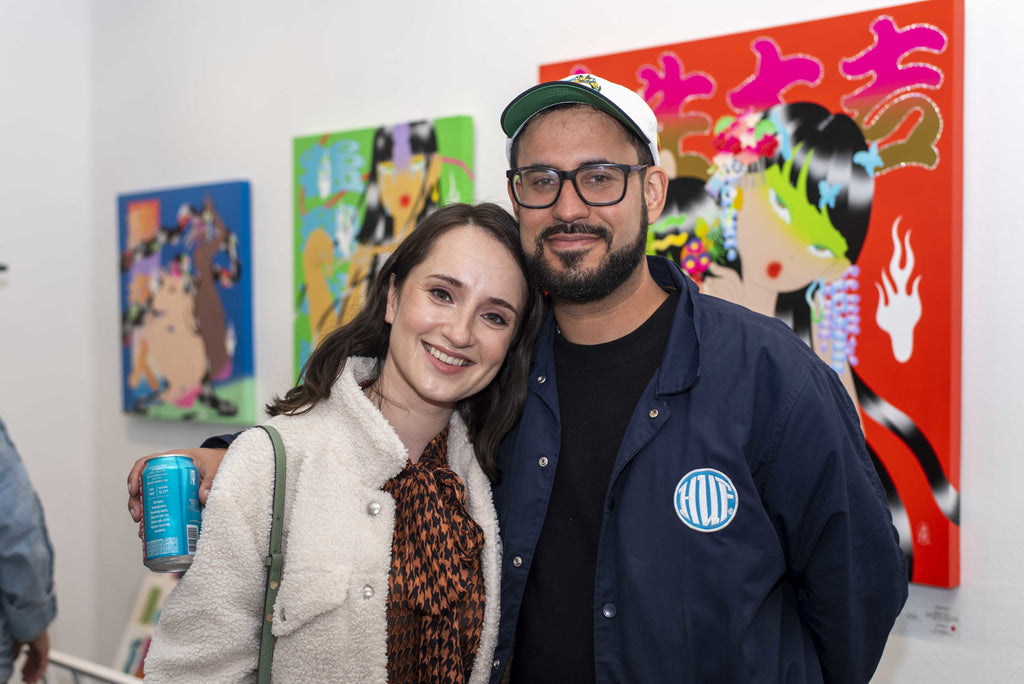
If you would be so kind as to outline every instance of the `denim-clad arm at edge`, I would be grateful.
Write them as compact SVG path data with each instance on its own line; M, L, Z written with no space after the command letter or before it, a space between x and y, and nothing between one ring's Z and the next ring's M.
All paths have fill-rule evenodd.
M0 420L0 680L6 681L11 673L11 647L13 641L29 642L44 632L57 613L53 579L53 551L46 527L41 504L31 484L21 459Z

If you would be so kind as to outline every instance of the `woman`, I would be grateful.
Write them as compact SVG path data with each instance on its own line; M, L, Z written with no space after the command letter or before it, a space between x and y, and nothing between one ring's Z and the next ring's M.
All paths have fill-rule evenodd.
M268 405L271 423L281 432L288 458L284 536L284 569L273 617L275 681L483 682L489 677L498 621L499 546L488 478L496 476L496 453L501 436L516 422L526 393L526 373L542 309L540 297L525 281L517 227L511 216L494 204L458 205L440 208L409 234L374 278L366 303L354 320L326 337L307 361L302 383ZM225 457L208 500L196 558L163 609L146 662L146 677L155 681L243 680L255 678L265 579L274 462L271 443L262 429L241 434Z

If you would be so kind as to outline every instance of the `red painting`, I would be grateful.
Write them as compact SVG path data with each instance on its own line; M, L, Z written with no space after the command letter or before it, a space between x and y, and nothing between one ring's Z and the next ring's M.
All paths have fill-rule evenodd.
M662 164L671 177L667 210L649 229L648 252L672 257L706 291L784 320L839 374L854 401L915 582L943 587L959 585L959 525L963 16L963 0L933 0L810 22L541 66L540 81L556 80L575 73L592 73L635 89L659 116Z

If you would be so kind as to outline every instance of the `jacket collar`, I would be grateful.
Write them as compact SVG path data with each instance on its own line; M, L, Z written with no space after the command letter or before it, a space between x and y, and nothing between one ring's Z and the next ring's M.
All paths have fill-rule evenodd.
M405 466L409 455L392 427L363 392L360 383L370 377L376 363L375 359L364 357L350 357L332 390L330 397L323 404L327 419L342 413L353 420L354 425L348 426L355 432L346 434L345 442L368 445L367 451L360 454L358 466L366 480L367 484L376 488L399 473ZM463 479L475 466L475 455L468 436L467 428L458 411L454 411L450 419L448 454L449 467Z
M701 366L700 358L701 346L701 311L697 303L700 294L697 286L671 261L663 257L647 256L647 262L651 275L661 287L680 290L680 298L673 319L665 351L657 372L656 390L659 395L677 394L693 387L699 381ZM553 348L558 326L550 309L547 313L544 326L537 340L531 378L554 376ZM552 394L552 401L558 402Z
M311 454L306 457L335 459L342 453L358 477L366 486L377 488L400 472L408 460L408 453L395 431L376 407L365 395L359 384L370 376L376 362L373 358L350 357L346 362L344 369L332 387L330 397L316 407L312 414L329 424L343 422L345 429L326 431L325 437L329 443L320 453ZM358 453L353 453L353 444L359 445Z
M662 361L657 372L657 394L675 394L688 390L698 382L701 369L701 311L697 301L700 296L697 285L681 271L677 264L663 257L647 256L648 267L654 279L661 287L679 289L680 296Z

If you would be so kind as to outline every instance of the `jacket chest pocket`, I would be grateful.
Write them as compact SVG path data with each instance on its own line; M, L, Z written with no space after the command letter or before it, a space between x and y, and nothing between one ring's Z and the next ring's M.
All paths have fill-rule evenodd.
M275 602L272 632L276 637L287 636L318 616L336 609L344 603L350 591L351 569L344 565L326 570L304 569L289 573L286 566L282 580L281 587Z

